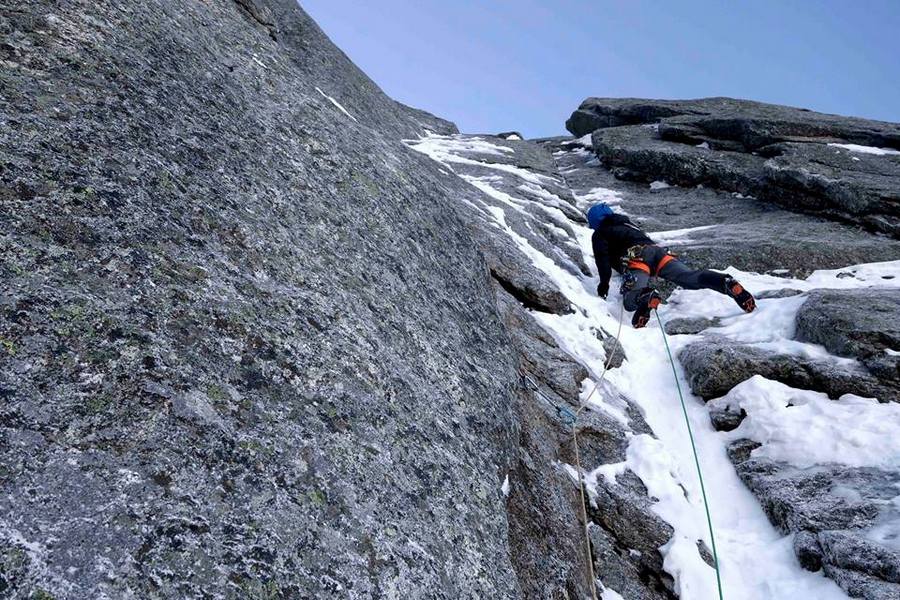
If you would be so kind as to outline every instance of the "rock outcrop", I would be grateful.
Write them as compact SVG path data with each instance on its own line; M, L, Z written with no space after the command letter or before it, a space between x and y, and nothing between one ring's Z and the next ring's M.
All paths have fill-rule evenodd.
M772 521L785 531L795 532L794 549L804 567L814 571L823 570L853 597L875 600L887 600L900 594L900 553L884 542L884 536L877 535L886 521L897 516L889 514L900 478L897 472L874 468L822 467L811 469L798 469L766 459L752 458L746 453L733 452L738 473L756 495L761 498L763 507ZM887 538L889 543L892 536L889 532Z
M711 138L732 142L728 149L752 151L775 143L789 141L820 141L824 139L842 139L860 145L900 149L900 124L819 113L805 109L719 97L693 100L668 100L587 98L566 122L566 128L576 137L587 135L598 129L648 123L663 123L673 129Z
M900 382L900 294L895 290L818 290L811 293L797 315L798 338L821 344L834 354L858 359L873 375L893 383ZM898 390L896 400L900 402L900 392Z
M620 198L627 198L628 211L649 232L664 232L687 229L691 231L670 241L664 236L661 240L675 247L687 260L717 268L732 266L744 270L759 272L779 271L803 278L815 269L837 268L852 264L900 259L900 241L873 235L858 228L811 215L795 213L775 204L704 186L700 188L671 186L653 188L644 183L618 179L613 171L597 167L586 169L582 167L588 150L582 149L583 154L569 153L560 157L562 170L566 170L566 182L574 189L581 189L589 198L592 188L616 190ZM549 142L551 148L583 148L572 140ZM654 181L665 179L662 175L646 177Z
M858 224L900 238L900 125L818 113L806 110L726 98L674 101L589 98L575 111L566 126L576 137L593 133L593 149L620 177L650 181L658 179L685 186L705 185L774 202L793 210L813 213Z
M692 343L679 353L679 359L687 372L692 392L705 399L712 399L723 395L738 384L747 379L750 374L755 374L799 388L824 392L834 399L849 393L867 397L873 397L888 401L900 401L900 391L893 376L882 380L863 369L848 367L821 360L811 359L795 355L769 352L747 345L711 338Z

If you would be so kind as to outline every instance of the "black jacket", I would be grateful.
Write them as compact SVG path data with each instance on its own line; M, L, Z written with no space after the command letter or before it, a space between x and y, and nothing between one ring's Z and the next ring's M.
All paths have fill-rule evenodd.
M613 214L603 219L592 235L592 243L594 255L600 279L600 287L607 287L611 277L611 267L622 272L622 260L630 247L637 245L650 245L655 243L625 216L620 214Z

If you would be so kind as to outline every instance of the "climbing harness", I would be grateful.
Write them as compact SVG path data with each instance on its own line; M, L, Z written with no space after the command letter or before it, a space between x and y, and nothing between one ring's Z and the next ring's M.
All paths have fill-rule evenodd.
M670 262L676 258L676 255L672 253L666 249L666 253L660 260L655 271L654 275L658 276L664 267Z
M644 271L647 275L651 275L651 268L643 258L644 250L650 246L648 245L636 245L628 248L622 259L623 265L624 267L623 272L629 272L635 270Z
M719 600L723 600L723 593L713 527L699 459L688 415L684 398L678 377L675 365L667 339L664 327L658 312L659 311L655 311L657 320L659 324L668 358L671 366L682 408L689 436L701 490L708 526L712 548L713 559L716 576Z
M652 269L649 263L642 257L645 249L655 247L655 245L636 245L628 248L622 260L624 268L622 273L629 273L629 271L636 270L642 271L649 276L656 277L669 262L676 259L678 255L667 248L662 248L664 255L660 259L655 269ZM623 287L627 281L623 280ZM633 273L630 277L634 278Z

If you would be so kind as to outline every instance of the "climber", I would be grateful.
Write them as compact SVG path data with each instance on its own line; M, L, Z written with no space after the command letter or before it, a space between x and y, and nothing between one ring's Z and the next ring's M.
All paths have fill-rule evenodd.
M616 213L605 203L592 205L587 214L589 225L593 229L592 244L600 279L597 289L598 295L605 299L608 293L612 267L623 275L622 293L625 310L634 311L632 321L634 328L642 328L649 322L651 311L657 308L662 300L659 293L649 285L652 276L661 277L687 289L710 289L732 297L745 312L752 312L756 306L754 297L729 275L709 270L693 270L677 259L667 248L659 246L625 216Z

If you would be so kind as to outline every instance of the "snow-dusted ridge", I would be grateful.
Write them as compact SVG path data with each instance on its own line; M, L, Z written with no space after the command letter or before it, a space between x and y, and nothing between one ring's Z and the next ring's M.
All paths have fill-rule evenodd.
M756 377L739 386L718 403L738 403L750 416L736 433L715 432L710 422L709 409L699 398L687 395L688 411L706 477L726 598L754 600L794 598L841 599L848 596L831 580L801 568L792 550L792 537L777 532L754 497L738 477L726 454L726 446L738 436L766 442L766 455L803 467L842 457L852 465L891 463L900 457L900 404L882 405L872 400L847 396L836 402L822 400L822 396ZM628 358L621 368L612 370L600 392L591 398L591 406L627 425L628 418L619 393L638 406L655 435L632 435L625 462L597 466L585 477L589 484L602 477L609 481L628 469L638 475L655 501L654 511L674 528L674 535L662 549L665 570L673 576L680 597L688 599L717 597L715 574L698 552L696 540L710 544L696 472L675 385L657 324L640 331L625 326L620 340ZM509 228L500 209L490 210L498 225L571 302L576 311L563 316L534 311L533 316L567 352L583 364L595 379L599 377L606 354L594 331L615 332L621 315L621 299L614 290L606 302L593 293L597 279L575 276ZM847 364L854 362L829 355L822 347L793 341L793 322L804 296L759 300L759 310L749 316L739 312L729 298L707 291L677 291L659 313L663 320L701 315L723 317L715 334L729 339ZM805 291L817 288L900 287L900 260L816 272L804 280L742 272L735 269L728 270L754 291L790 289ZM434 135L411 145L446 165L479 162L459 155L476 144L480 151L503 152L485 141ZM492 187L491 179L466 178L483 191L519 210L527 203L547 201L540 194L524 193L517 197ZM569 223L587 264L592 265L590 230L576 223ZM581 207L600 200L615 204L619 193L598 187L577 199ZM507 165L479 163L485 167L511 172L538 186L544 177ZM858 418L842 421L839 436L831 419L836 411L852 411ZM670 243L703 227L667 232L659 236ZM675 354L697 336L675 336L670 339ZM876 457L872 450L851 451L869 446L886 450L889 457ZM786 402L804 405L783 419ZM683 391L690 390L680 365L676 366ZM609 588L603 598L622 597ZM798 441L810 432L815 432L804 445ZM582 384L585 392L594 386L590 379ZM577 479L573 466L568 471Z

